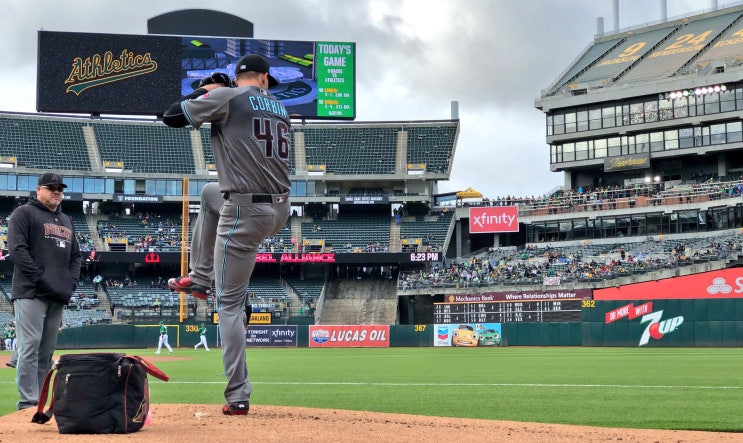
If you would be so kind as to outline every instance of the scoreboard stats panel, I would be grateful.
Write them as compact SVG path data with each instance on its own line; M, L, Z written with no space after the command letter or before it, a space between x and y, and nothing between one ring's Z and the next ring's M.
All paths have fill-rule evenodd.
M561 300L521 301L509 301L478 303L434 303L434 322L438 324L465 323L486 323L539 322L581 322L581 309L586 300L580 299L565 299Z

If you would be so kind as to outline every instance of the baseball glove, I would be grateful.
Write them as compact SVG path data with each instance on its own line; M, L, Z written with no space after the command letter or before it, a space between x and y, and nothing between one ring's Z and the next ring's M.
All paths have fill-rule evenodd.
M199 87L211 84L220 84L229 87L233 87L233 81L229 77L229 76L221 72L214 72L210 76L203 79L199 82Z

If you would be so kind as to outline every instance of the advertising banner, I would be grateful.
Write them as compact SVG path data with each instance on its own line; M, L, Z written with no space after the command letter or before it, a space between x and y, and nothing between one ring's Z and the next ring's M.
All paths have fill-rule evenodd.
M548 290L526 291L494 292L488 292L480 294L453 294L447 295L446 301L450 303L494 302L499 301L526 301L549 300L592 299L592 294L591 289L567 289L565 290Z
M624 170L641 169L647 169L650 165L649 153L647 154L628 155L606 158L604 160L604 172L620 171Z
M389 347L390 342L389 337L389 325L309 325L309 347L321 348L340 347Z
M502 331L500 323L467 323L465 324L435 324L434 346L439 347L476 347L501 346L502 340Z
M272 325L258 326L250 325L246 332L246 347L297 347L297 337L298 325Z
M518 206L495 206L493 207L469 207L469 229L471 233L494 233L519 232Z
M593 290L593 296L595 300L648 300L671 299L726 299L743 298L743 268L731 268L659 280Z
M595 301L594 306L583 309L582 334L582 346L674 347L743 347L743 329L739 326L743 320L743 298L732 299L704 300L682 299L628 300L617 300Z

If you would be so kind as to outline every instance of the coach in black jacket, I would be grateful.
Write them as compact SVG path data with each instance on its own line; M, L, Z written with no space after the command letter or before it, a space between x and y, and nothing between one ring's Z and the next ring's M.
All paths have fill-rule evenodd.
M28 203L15 209L9 217L7 246L14 265L11 299L14 303L18 341L17 384L20 397L17 407L23 409L35 406L39 399L40 390L50 366L63 316L63 308L68 303L75 288L81 266L81 257L72 222L69 216L61 212L60 205L65 187L59 174L46 173L39 178L35 197L31 197Z

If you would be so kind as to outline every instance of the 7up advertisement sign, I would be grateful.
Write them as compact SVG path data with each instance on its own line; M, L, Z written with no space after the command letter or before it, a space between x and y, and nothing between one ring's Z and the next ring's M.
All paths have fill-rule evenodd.
M631 321L639 318L639 322L644 326L637 345L641 347L649 344L653 340L661 340L667 335L676 332L684 324L684 316L670 316L664 315L664 310L653 311L653 302L647 302L637 305L631 303L609 311L605 315L605 323L608 324L626 318Z
M639 342L639 346L643 346L648 344L650 339L659 340L663 338L667 334L675 332L681 325L684 321L683 316L678 316L666 319L663 319L663 309L643 316L640 322L647 325L642 334Z

